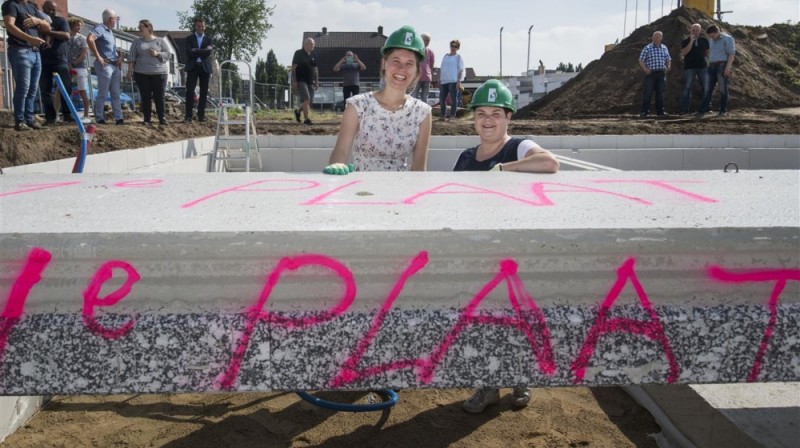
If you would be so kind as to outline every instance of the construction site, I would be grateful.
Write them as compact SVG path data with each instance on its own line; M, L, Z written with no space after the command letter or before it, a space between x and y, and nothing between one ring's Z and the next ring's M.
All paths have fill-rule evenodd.
M433 124L427 172L322 174L339 130L339 116L323 117L310 127L295 123L290 115L261 121L245 106L243 116L223 107L212 122L162 128L98 126L85 157L76 154L87 136L67 127L23 135L11 131L12 115L0 112L0 289L5 297L0 336L0 423L4 446L331 447L793 447L800 426L800 25L749 27L714 20L715 3L703 0L636 29L562 87L515 114L508 133L531 138L559 158L558 174L452 173L459 152L478 143L471 117ZM692 23L717 24L738 42L729 116L635 120L642 93L638 54L658 30L673 54ZM461 411L474 386L502 386L502 401L476 416ZM514 410L506 387L532 386L531 404ZM325 402L361 407L359 413L321 407ZM683 82L679 63L666 82L675 87ZM678 95L667 95L667 110L678 110Z

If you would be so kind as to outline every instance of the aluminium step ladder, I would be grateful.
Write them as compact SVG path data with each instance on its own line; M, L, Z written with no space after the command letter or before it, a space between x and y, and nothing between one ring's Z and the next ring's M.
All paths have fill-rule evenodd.
M215 138L208 171L215 172L223 171L230 172L249 172L253 170L260 171L262 167L258 141L258 136L252 108L248 105L226 104L220 104L218 114ZM232 111L243 109L243 116L233 116ZM236 130L243 129L243 133L233 133L232 126L237 126Z
M243 104L220 103L218 107L218 115L214 145L208 161L208 172L228 171L250 172L255 164L255 170L262 171L262 165L256 125L254 117L254 96L251 82L249 94L249 103ZM247 66L249 79L253 79L250 64L244 61L225 60L219 64L220 68L227 63L239 63ZM223 90L221 74L218 78L220 97ZM231 127L235 126L237 131L243 128L243 134L233 134ZM243 117L233 112L243 110Z

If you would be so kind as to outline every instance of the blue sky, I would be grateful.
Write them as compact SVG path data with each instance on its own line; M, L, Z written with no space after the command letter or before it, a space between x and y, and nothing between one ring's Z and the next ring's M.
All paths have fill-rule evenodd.
M624 31L626 0L603 1L577 0L544 1L532 0L505 0L493 2L474 2L467 0L420 0L390 1L321 0L267 0L267 4L277 6L270 22L274 25L257 56L265 59L268 49L274 49L280 63L288 65L295 50L301 47L302 32L320 30L325 26L330 31L371 31L382 25L386 34L406 24L433 34L431 46L439 59L447 50L450 39L458 38L462 42L461 53L467 66L474 68L479 75L497 75L500 71L500 28L503 27L503 75L519 75L525 71L528 57L528 28L533 25L530 41L530 65L532 69L542 60L548 68L553 68L560 62L587 63L601 56L604 44L623 38L634 29L634 22L640 26L647 23L649 2L651 22L666 14L676 5L676 0L638 0L638 12L635 8L637 0L627 0L627 24ZM114 7L125 26L135 26L138 20L146 18L152 21L157 29L178 29L176 11L188 11L193 0L146 0L111 2L104 0L72 0L70 12L99 21L103 8ZM722 0L723 10L734 11L724 17L725 22L749 25L770 25L777 22L800 22L800 5L798 0Z

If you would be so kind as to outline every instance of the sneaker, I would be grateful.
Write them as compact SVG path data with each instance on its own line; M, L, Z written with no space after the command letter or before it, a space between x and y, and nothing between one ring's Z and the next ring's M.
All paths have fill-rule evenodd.
M91 123L91 118L89 117L83 117L81 120L82 123L87 124Z
M37 123L38 122L32 121L31 122L27 122L26 125L31 129L37 130L42 129L42 126Z
M205 123L206 122L206 118L204 117L199 117L198 116L197 121L201 123Z
M125 123L124 124L124 119L117 119L115 122L116 125L124 125Z
M183 123L187 124L191 124L192 120L192 117L185 117L183 121Z
M647 118L649 114L647 113L640 113L639 116L639 118Z
M107 122L103 119L100 119L96 120L96 123L100 125L105 125L106 123Z
M719 117L723 117L727 115L728 113L725 111L720 111L717 116Z
M168 126L169 124L169 122L165 119L161 118L163 119L159 119L159 125L162 126Z
M54 126L57 124L57 120L55 119L51 120L47 120L44 122L44 126Z
M478 388L471 397L462 403L462 408L466 413L476 414L480 413L487 407L491 405L496 404L500 401L499 389L491 387L485 387L481 388Z
M669 117L671 116L667 113L659 113L661 114L657 114L657 117L661 119L671 118Z
M299 109L295 109L294 112L295 117L297 122L300 123L301 123L301 113Z
M15 131L29 131L32 129L23 122L17 122L14 127Z
M149 121L143 121L140 123L146 127L152 127L152 123Z
M305 122L304 120L303 124L308 125L313 125L313 122L309 119L305 119Z
M512 406L516 408L521 408L526 407L529 402L531 398L531 394L530 390L526 387L514 387L512 393Z

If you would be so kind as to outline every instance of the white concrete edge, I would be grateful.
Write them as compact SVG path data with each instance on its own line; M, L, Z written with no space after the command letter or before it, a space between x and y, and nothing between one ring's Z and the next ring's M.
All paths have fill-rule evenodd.
M659 448L697 448L675 425L653 398L640 386L622 386L622 389L628 393L636 402L647 410L653 417L662 430L662 437L656 437Z
M2 442L19 428L23 426L49 401L50 397L42 396L5 396L0 398L0 443Z

